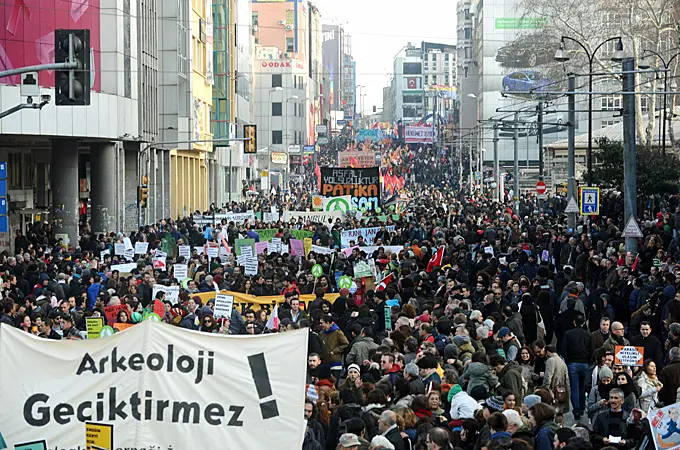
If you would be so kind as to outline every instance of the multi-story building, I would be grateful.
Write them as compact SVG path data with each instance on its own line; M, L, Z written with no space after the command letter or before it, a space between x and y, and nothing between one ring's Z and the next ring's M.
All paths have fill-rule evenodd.
M397 55L393 61L394 74L389 91L393 99L388 108L396 120L401 119L404 124L417 122L434 113L436 104L436 110L438 117L448 117L455 96L456 76L456 46L447 44L422 42L420 47L416 47L409 42Z
M318 9L310 2L298 0L277 1L271 0L252 1L252 25L256 28L254 32L255 42L255 58L254 62L255 88L254 116L258 129L258 167L270 177L263 178L262 189L286 184L293 174L299 172L298 166L302 162L303 146L315 141L314 131L323 94L322 83L317 73L313 73L310 66L319 67L320 42Z
M39 222L50 222L57 234L74 246L78 244L79 200L90 205L89 214L93 230L105 232L124 230L123 217L130 214L134 217L138 179L137 156L144 133L153 133L153 124L138 117L148 111L140 104L139 61L140 47L136 45L137 18L144 13L136 1L91 0L65 14L54 15L54 11L64 10L63 4L55 0L47 0L16 8L19 13L0 30L0 57L4 70L54 62L54 30L60 28L90 30L91 96L88 106L55 106L54 72L42 71L37 74L41 95L51 95L51 102L39 110L25 109L0 119L0 161L7 161L8 217L8 232L0 232L0 250L13 251L13 237L17 231L26 232L27 225ZM0 78L0 95L3 111L28 102L20 87L20 75ZM35 104L42 98L32 98Z
M356 80L356 66L352 58L351 36L347 33L341 25L329 24L323 24L323 64L329 73L329 80L328 103L330 111L342 111L345 118L352 118L357 109Z
M461 130L471 130L476 126L478 117L476 96L479 92L479 78L478 65L474 58L476 56L473 31L474 17L473 3L469 0L460 0L457 5L457 56L456 60L457 70L456 84L457 90L456 114L458 119L456 126Z

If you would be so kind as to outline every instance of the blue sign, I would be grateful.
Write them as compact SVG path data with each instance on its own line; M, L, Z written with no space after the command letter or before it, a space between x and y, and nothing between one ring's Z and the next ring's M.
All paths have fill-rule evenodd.
M383 140L385 136L382 130L378 129L363 129L358 132L356 140L359 142L363 142L368 139L372 142L379 142Z
M336 121L337 125L344 125L346 124L346 120L338 120Z
M599 201L600 189L597 187L582 187L580 191L580 215L599 215Z
M0 216L0 233L6 233L9 231L8 228L8 216L4 215L6 216Z
M360 113L356 113L354 117L355 119L359 119L362 118L362 114Z
M7 183L6 179L0 179L0 197L7 197Z
M304 147L303 145L303 150L304 154L312 154L315 152L316 146L314 145L305 145Z
M7 162L3 161L1 162L0 163L0 179L6 179L7 177Z
M0 198L0 215L7 215L7 199L5 198Z

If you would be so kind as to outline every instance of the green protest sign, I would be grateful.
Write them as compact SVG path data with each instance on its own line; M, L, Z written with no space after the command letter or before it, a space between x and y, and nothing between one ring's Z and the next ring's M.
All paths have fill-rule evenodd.
M236 254L237 256L241 256L242 252L242 248L247 247L251 247L252 251L251 256L257 255L256 254L255 243L255 239L236 239L235 242L235 248Z
M339 278L338 283L338 287L341 289L345 288L347 289L351 288L352 284L352 278L348 276L344 275Z
M312 268L311 270L312 274L315 278L317 278L321 277L323 273L323 269L321 265L317 264L315 264Z

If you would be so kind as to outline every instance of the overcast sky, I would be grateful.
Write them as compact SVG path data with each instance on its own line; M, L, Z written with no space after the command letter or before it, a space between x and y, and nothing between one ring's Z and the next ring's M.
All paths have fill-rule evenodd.
M382 108L382 88L388 85L394 56L409 42L417 46L422 41L449 43L456 43L456 0L448 0L313 0L320 10L324 23L335 23L342 24L352 37L352 53L357 65L357 85L365 86L364 110L371 114L373 105Z

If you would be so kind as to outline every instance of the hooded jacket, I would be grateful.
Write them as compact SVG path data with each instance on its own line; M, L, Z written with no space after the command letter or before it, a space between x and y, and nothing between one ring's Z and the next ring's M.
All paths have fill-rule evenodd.
M345 365L348 366L353 363L355 363L361 366L364 361L369 359L369 355L371 351L377 349L378 346L371 337L361 336L361 335L355 338L345 359Z
M461 385L455 384L449 391L448 396L448 400L450 404L450 415L453 420L474 418L474 414L477 410L481 409L481 405L475 401L472 397L462 390Z
M489 366L480 362L471 362L465 369L462 375L463 380L467 382L466 391L469 395L476 386L482 386L490 393L499 383L498 377L493 372Z
M328 331L325 330L320 334L325 347L325 361L333 367L341 365L341 361L344 349L346 348L349 343L343 332L339 328L337 324L333 324Z
M523 386L523 380L520 366L514 361L509 361L498 375L500 386L498 390L501 395L509 391L515 395L515 398L523 398L524 387Z

